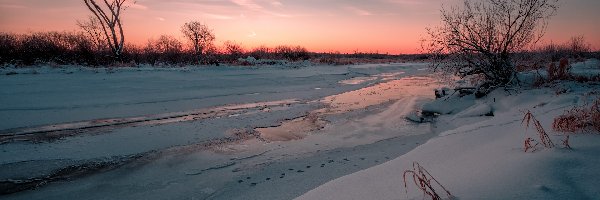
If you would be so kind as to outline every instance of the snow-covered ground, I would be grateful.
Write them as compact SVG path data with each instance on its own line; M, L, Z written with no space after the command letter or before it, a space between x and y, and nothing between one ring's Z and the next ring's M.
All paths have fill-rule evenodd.
M407 193L404 186L404 171L413 169L413 162L419 163L457 199L600 199L600 171L598 167L600 163L600 135L596 134L571 134L570 141L571 150L563 148L562 142L564 134L552 130L552 121L567 109L591 103L600 97L600 85L596 83L578 83L562 81L554 83L551 87L513 91L498 90L480 100L470 97L442 99L424 106L436 109L445 114L436 119L436 127L443 129L448 129L410 152L383 164L351 174L329 182L297 198L299 199L422 199L424 195L415 185L410 173L406 180L408 187ZM523 152L525 138L532 137L539 141L532 123L527 131L522 122L526 110L531 112L550 136L557 147L550 149L539 146L535 152ZM598 60L591 60L573 65L573 72L577 74L598 75L599 64ZM449 198L440 187L436 186L436 190L442 198ZM447 106L441 110L440 105ZM486 116L491 112L494 116Z
M417 75L426 75L426 64L411 63L403 64L336 66L274 67L245 68L239 67L170 69L166 68L142 68L108 69L60 68L3 69L1 79L0 118L6 122L1 124L0 137L0 185L2 193L14 193L2 198L15 199L201 199L205 198L226 199L291 199L332 179L373 166L403 154L430 138L433 132L428 124L412 124L403 119L405 115L433 96L430 90L437 85L432 78L406 78ZM309 124L313 129L293 129L304 133L289 133L280 127L297 127ZM277 135L277 137L266 137L264 130Z
M61 68L1 69L0 84L0 176L0 190L2 199L341 199L421 199L424 195L408 180L408 194L404 190L403 174L415 161L425 168L458 199L599 199L600 170L595 170L600 164L598 134L575 134L570 137L571 150L561 148L562 135L551 130L551 121L565 110L599 98L600 84L560 82L544 88L513 90L497 90L485 98L455 97L433 100L433 89L440 87L440 83L424 69L428 65L421 63L402 64L335 66L271 67L163 68L90 69L73 67ZM539 146L535 152L523 152L523 143L526 137L536 137L533 126L527 130L521 123L525 110L530 110L550 135L557 147L549 150ZM415 123L407 120L419 107L443 113L432 123ZM596 74L600 61L590 60L573 65L573 74ZM524 83L532 83L531 78L544 72L522 73Z

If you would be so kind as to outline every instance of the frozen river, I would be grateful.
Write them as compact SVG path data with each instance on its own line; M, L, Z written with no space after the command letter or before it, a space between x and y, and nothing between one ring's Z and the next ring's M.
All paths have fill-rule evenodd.
M256 68L228 67L162 69L158 68L136 68L112 70L67 68L63 69L3 69L16 71L20 74L0 77L0 166L0 190L8 199L291 199L329 180L376 165L403 154L432 136L432 128L427 124L413 124L405 120L405 116L423 101L431 98L434 80L426 77L425 64L372 64L368 65L336 66L265 67Z

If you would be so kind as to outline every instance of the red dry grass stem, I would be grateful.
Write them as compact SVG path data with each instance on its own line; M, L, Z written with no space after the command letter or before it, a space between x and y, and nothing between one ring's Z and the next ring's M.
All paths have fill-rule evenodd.
M553 130L560 132L570 133L583 132L596 132L600 133L600 97L589 107L585 106L575 107L569 110L565 110L565 114L559 116L554 119L553 124Z
M413 162L413 170L405 170L403 175L404 185L406 193L408 193L407 179L407 175L412 175L413 181L416 186L423 192L424 196L429 196L433 200L440 200L442 199L439 194L435 191L436 185L444 191L449 199L453 199L453 197L449 191L438 181L424 168L417 162Z
M532 122L534 126L541 142L546 148L552 148L555 146L554 144L547 133L546 133L541 124L533 115L528 109L524 116L521 124L525 124L526 128L526 132ZM527 148L524 150L526 151L529 149Z
M532 149L532 152L535 147L540 143L538 143L533 139L529 137L525 139L524 144L524 151L526 152L531 149ZM533 144L534 143L536 144Z

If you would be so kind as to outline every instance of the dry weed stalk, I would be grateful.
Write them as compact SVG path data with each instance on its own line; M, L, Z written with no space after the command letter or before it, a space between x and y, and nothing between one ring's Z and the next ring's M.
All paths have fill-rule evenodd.
M579 107L575 107L569 110L565 111L565 114L559 116L554 119L553 124L553 130L561 132L569 133L584 132L596 132L600 133L600 97L590 107L584 106Z
M547 69L548 73L548 78L551 80L565 80L570 78L570 76L569 71L570 67L568 59L564 58L561 58L559 62L559 66L557 67L555 63L550 63L550 64Z
M407 175L412 175L413 181L416 186L423 192L424 196L429 196L433 200L440 200L442 199L436 191L434 187L436 185L445 191L448 199L453 199L453 197L449 191L438 181L424 168L417 162L413 162L413 170L405 170L403 176L404 185L406 194L408 193L407 182Z
M564 148L568 149L572 149L569 143L569 138L571 137L567 134L565 134L565 137L562 141L562 145L563 143Z
M534 127L535 127L541 142L546 148L553 148L554 144L548 135L543 128L540 122L536 119L535 118L531 112L531 111L527 110L522 121L522 124L525 124L526 128L526 132L524 133L527 133L527 129L528 129L531 122L533 122ZM531 138L527 138L525 141L525 151L526 153L529 149L533 149L538 144L532 145L531 146L531 142L535 142L535 140Z
M525 139L524 144L524 151L526 152L530 149L535 149L539 143L538 143L533 139L529 137ZM534 143L536 144L533 144Z

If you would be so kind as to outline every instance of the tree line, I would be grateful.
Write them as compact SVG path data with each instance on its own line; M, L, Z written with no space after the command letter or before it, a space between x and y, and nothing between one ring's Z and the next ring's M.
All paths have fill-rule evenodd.
M292 46L282 45L273 47L261 46L248 50L238 43L226 40L222 45L218 46L213 43L208 43L196 46L184 42L171 35L162 35L157 38L148 40L145 45L124 44L116 58L112 48L107 47L92 37L86 32L80 31L62 32L38 32L17 34L13 33L0 32L0 64L24 65L22 66L50 63L62 65L81 65L92 66L122 64L132 64L139 65L143 64L156 65L181 65L204 64L232 63L237 62L239 58L244 58L249 56L259 59L290 60L290 61L307 60L315 54L300 46Z
M124 64L149 64L153 65L162 64L217 64L221 62L232 62L244 56L252 56L256 58L298 60L309 58L309 52L302 46L277 46L272 48L263 46L250 50L245 50L241 44L229 41L225 42L221 48L214 45L215 37L214 32L207 26L197 21L191 21L182 25L180 30L186 41L179 41L176 37L169 35L162 35L155 39L151 39L144 45L134 45L126 42L126 34L123 29L122 16L127 7L127 0L82 0L91 14L87 19L76 22L81 30L68 32L39 32L20 34L0 32L0 64L32 65L38 63L74 64L83 65L108 65L117 63Z

